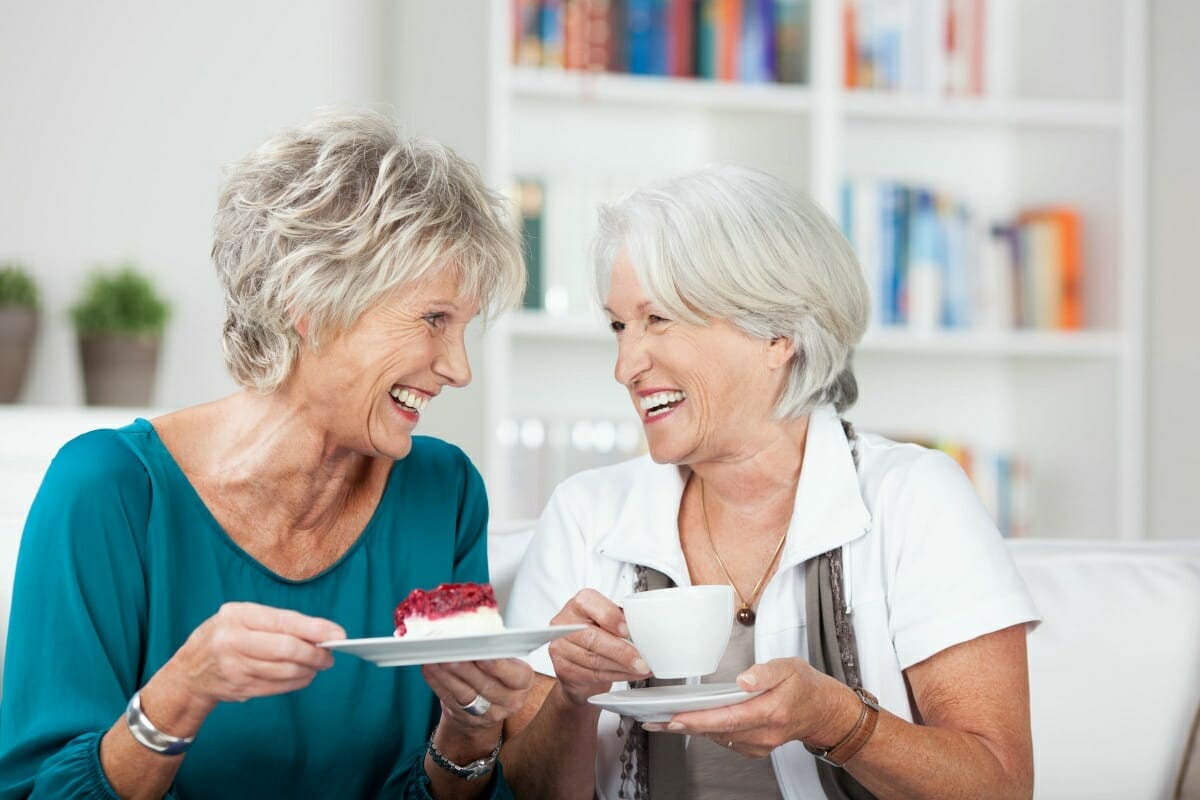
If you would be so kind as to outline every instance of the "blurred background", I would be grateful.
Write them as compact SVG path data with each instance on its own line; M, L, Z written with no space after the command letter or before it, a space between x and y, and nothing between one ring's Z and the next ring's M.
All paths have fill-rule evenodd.
M413 134L432 136L458 149L513 198L514 222L525 233L531 282L524 309L471 336L476 382L431 404L421 430L459 443L483 469L497 520L535 516L555 482L572 471L629 457L642 448L637 420L611 374L614 348L589 294L586 253L596 205L649 178L721 159L766 169L809 191L842 226L858 252L873 293L873 326L856 357L862 400L848 415L860 428L944 448L962 462L1006 535L1130 539L1199 536L1189 507L1200 465L1200 364L1194 305L1200 289L1192 239L1200 193L1200 4L1187 0L241 0L17 3L0 4L0 175L11 190L0 198L0 262L36 283L36 328L21 314L4 315L5 282L0 279L0 348L28 338L28 367L9 400L22 406L75 408L91 401L171 410L234 391L220 357L221 301L208 257L211 221L223 168L273 133L331 105L369 106L393 115ZM162 329L157 355L115 352L106 340L81 350L79 338L106 331L105 302L123 291L144 303L146 333ZM147 395L129 397L133 364L150 365ZM104 286L91 282L95 272L133 272ZM29 294L10 273L10 306ZM170 305L165 323L152 295Z

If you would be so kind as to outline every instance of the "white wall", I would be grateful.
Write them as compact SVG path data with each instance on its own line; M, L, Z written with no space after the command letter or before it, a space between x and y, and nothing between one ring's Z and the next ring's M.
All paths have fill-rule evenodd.
M6 116L0 131L0 258L20 258L35 273L43 288L46 316L24 401L43 404L81 403L82 383L67 311L92 266L131 257L156 276L175 313L166 333L155 406L176 407L219 396L234 388L220 360L221 301L208 257L212 216L222 168L278 129L301 121L322 105L377 103L383 99L379 0L206 0L190 3L126 0L117 2L5 1L0 16L0 100Z
M207 0L191 3L126 0L101 3L6 0L0 8L0 106L6 111L0 137L0 257L26 261L42 283L47 315L24 401L51 405L80 403L83 390L66 310L91 266L131 257L155 273L174 305L155 404L170 408L213 398L233 389L219 358L220 300L208 260L210 221L222 167L279 128L300 121L321 105L394 102L411 113L416 130L440 128L445 119L419 120L423 99L445 92L446 81L465 91L477 55L446 50L434 68L414 62L393 43L405 41L387 0ZM1200 363L1195 306L1200 290L1193 235L1200 189L1200 5L1192 0L1151 0L1150 128L1151 270L1148 304L1149 522L1150 536L1200 535L1189 503L1200 468ZM444 402L423 428L461 443L476 457L483 428L479 393L470 389ZM477 161L496 143L463 130L450 142Z
M1196 236L1200 210L1200 4L1192 0L1154 0L1151 19L1149 169L1151 270L1149 274L1148 353L1148 527L1151 538L1200 537L1194 506L1200 470L1200 270Z

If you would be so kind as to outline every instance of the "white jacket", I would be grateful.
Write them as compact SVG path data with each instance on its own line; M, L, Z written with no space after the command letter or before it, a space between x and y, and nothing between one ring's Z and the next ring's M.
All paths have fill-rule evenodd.
M996 529L959 466L944 453L863 434L858 436L859 466L856 470L844 432L832 407L813 411L788 535L777 571L762 593L755 628L755 656L758 663L781 657L807 657L804 561L834 548L843 547L847 608L855 627L863 685L892 713L912 721L902 670L948 647L1015 624L1037 620L1037 611ZM592 588L616 601L633 591L634 563L654 567L682 586L691 582L680 544L677 519L687 472L679 467L655 464L646 456L617 465L581 473L563 482L554 492L516 577L508 608L510 627L543 627L579 589ZM771 753L776 777L785 798L823 798L813 757L796 741ZM619 786L621 740L616 737L617 715L602 712L597 757L597 797L615 800ZM554 675L545 646L528 658L537 672Z

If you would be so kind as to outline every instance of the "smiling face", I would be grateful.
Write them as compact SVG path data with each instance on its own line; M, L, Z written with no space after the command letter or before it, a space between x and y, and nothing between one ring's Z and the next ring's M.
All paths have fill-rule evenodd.
M711 320L708 325L695 325L670 319L668 313L645 294L626 255L622 252L613 264L605 307L618 342L618 355L614 377L627 388L642 422L652 458L659 463L688 464L736 457L769 441L776 423L771 414L784 382L793 348L787 340L764 341L752 338L724 320Z
M317 350L302 347L290 388L307 412L341 445L368 455L400 459L410 453L412 433L424 409L446 386L463 387L472 379L464 342L467 324L479 313L479 302L459 297L458 282L450 269L406 287L381 300L360 317L353 326L321 343ZM296 327L304 334L302 323Z

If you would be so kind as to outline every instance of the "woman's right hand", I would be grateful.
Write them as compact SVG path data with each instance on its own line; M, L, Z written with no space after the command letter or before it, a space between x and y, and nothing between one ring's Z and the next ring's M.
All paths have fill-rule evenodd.
M583 705L590 696L610 690L613 682L643 679L650 675L647 665L638 652L627 640L629 634L622 610L602 594L590 589L585 589L575 594L551 621L551 625L570 624L587 624L589 628L550 642L549 651L562 692L573 703Z
M176 696L184 699L189 707L183 716L206 716L218 702L244 701L251 698L286 693L306 687L318 672L333 666L333 653L316 645L320 642L345 638L345 630L333 622L287 610L251 603L225 603L217 613L200 624L155 678L169 680Z

